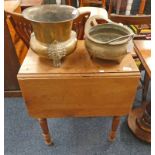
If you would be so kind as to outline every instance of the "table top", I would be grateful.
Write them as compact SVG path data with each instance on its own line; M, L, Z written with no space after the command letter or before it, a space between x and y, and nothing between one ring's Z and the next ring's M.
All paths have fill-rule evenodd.
M135 50L137 54L145 69L149 77L151 78L151 41L149 40L135 40L134 42L135 46Z
M7 0L9 1L4 1L4 10L8 12L14 12L18 7L19 5L20 7L21 1L22 0Z
M29 50L27 55L19 71L18 76L22 77L26 77L43 76L58 76L80 76L106 76L113 75L118 76L123 75L127 76L132 75L139 76L139 71L131 55L132 54L127 54L123 59L120 64L116 63L116 62L97 59L93 58L94 59L91 59L86 49L85 48L84 41L78 41L77 46L75 51L69 55L65 57L61 67L60 68L56 68L52 66L52 61L44 58L41 58L30 49Z

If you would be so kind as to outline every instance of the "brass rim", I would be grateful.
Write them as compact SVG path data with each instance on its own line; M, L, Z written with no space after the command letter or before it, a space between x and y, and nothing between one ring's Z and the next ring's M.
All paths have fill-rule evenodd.
M43 4L45 5L41 5L29 7L23 10L22 14L24 18L30 21L38 23L62 23L66 22L71 21L78 17L80 13L79 14L79 10L74 7L66 5L62 5L52 4ZM48 6L52 8L53 7L59 7L57 8L62 7L63 7L67 9L73 9L74 12L75 10L75 16L73 16L72 18L65 20L60 21L62 20L59 21L46 21L36 20L31 18L27 15L28 13L29 12L34 9L37 9L35 10L40 9Z
M94 29L94 27L92 27L89 31L87 35L88 39L96 43L108 45L118 45L126 43L128 40L128 38L124 40L113 43L112 42L110 43L103 42L98 40L94 38L89 34L92 29ZM131 39L134 37L134 34L130 29L124 26L119 25L114 23L108 23L105 25L114 25L122 27L122 29L126 29L128 33L131 33L129 34L133 35L133 37ZM105 24L100 24L98 25L94 26L96 27L100 27L104 25Z

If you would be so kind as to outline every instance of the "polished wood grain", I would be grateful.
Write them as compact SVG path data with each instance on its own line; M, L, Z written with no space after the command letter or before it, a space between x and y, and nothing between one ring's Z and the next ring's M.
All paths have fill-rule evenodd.
M150 103L146 103L146 105L144 109L142 117L141 117L137 119L137 123L141 129L142 129L147 132L150 132L151 134L151 103L149 102Z
M138 13L141 14L143 14L145 9L145 7L147 0L141 0L140 3L139 9Z
M139 71L136 64L135 63L130 54L125 55L123 59L120 64L116 63L116 62L97 59L91 59L85 47L84 41L80 40L82 41L78 41L77 46L74 52L64 58L62 65L60 68L56 68L52 66L52 64L51 60L41 58L30 49L29 50L25 60L24 61L20 69L18 77L19 76L24 78L33 77L61 77L61 78L66 76L66 77L71 75L72 77L77 76L75 77L79 76L82 77L83 75L96 76L102 76L100 77L107 76L111 76L109 75L116 76L126 76L132 75L139 76Z
M108 15L109 17L111 13L112 13L113 5L113 0L110 0L109 2Z
M9 19L9 16L7 16L6 21L9 29L13 44L14 44L16 51L17 57L18 55L18 59L21 65L23 61L23 59L24 59L28 49L27 48L25 45L25 44L20 38L16 32L13 25L11 23ZM20 4L21 4L21 0L8 0L4 1L4 8L5 12L17 13L21 13L21 9Z
M37 55L30 49L22 65L18 74L18 78L27 109L30 116L36 118L70 117L105 116L118 116L114 118L112 128L112 139L116 138L115 137L116 129L118 125L118 117L124 115L128 114L132 106L136 92L139 80L140 74L138 69L131 55L127 54L123 59L120 64L115 63L110 61L106 61L97 59L91 59L86 49L83 41L78 41L76 49L74 52L65 58L60 68L56 68L52 67L52 62L49 60L41 58Z
M76 50L70 55L66 57L61 67L57 68L52 67L52 61L45 59L41 59L40 57L30 50L20 69L18 76L20 86L23 91L23 95L26 101L30 115L34 117L49 117L82 116L88 116L91 114L95 116L110 115L126 115L131 107L134 96L138 82L139 78L139 72L137 67L135 63L130 54L126 55L120 64L115 63L111 62L98 60L99 59L92 60L86 50L84 45L84 41L79 41ZM121 104L119 112L114 109L118 107L117 102L120 106ZM51 98L47 97L51 95ZM104 102L102 101L104 97ZM126 101L124 105L124 100ZM54 102L51 101L54 99Z
M25 44L22 40L21 38L20 40L20 38L16 32L14 28L9 19L9 17L7 17L6 21L8 26L12 41L15 47L17 56L20 64L22 64L23 61L27 53L28 49Z
M143 117L144 113L145 107L141 106L141 107L136 108L132 110L129 114L128 121L128 125L131 130L135 136L141 140L142 140L149 143L151 142L151 128L149 127L146 128L146 125L144 128L144 125L142 125L140 126L138 122L137 121L137 120L142 119L143 119L144 115Z
M92 4L101 5L104 9L106 6L106 0L100 0L102 1L98 0L81 0L79 1L80 3L80 7L86 6L90 6Z
M42 130L42 134L44 138L46 144L49 145L53 144L52 140L51 142L51 137L49 131L47 121L47 119L43 118L39 118L41 119L38 119L40 126Z
M143 87L142 96L142 101L146 101L148 92L148 90L150 82L150 78L148 74L146 72L144 75Z
M76 32L77 36L78 41L79 40L83 40L84 38L84 32L85 24L90 15L90 12L84 12L86 13L81 13L77 18L73 20L73 24L72 29Z
M150 79L151 77L151 41L149 40L135 40L134 43L135 47L135 51L137 54L145 69Z
M138 83L138 78L134 77L110 78L90 78L88 77L78 78L67 77L65 80L64 78L58 79L49 78L33 79L20 79L20 86L23 91L23 96L26 100L26 105L28 109L29 115L36 118L41 117L49 118L56 117L61 117L86 116L84 117L91 116L107 116L124 115L128 114L133 102L135 96L136 90ZM115 110L118 108L118 103L120 107L119 110Z
M6 12L9 17L9 19L11 23L19 37L20 37L27 47L28 49L29 47L29 43L31 34L33 30L31 25L30 21L26 20L22 15L21 13L10 12Z
M131 130L138 138L142 140L150 143L151 141L151 102L150 100L148 104L146 100L147 98L148 89L151 78L151 62L150 64L151 58L151 41L141 40L139 41L134 41L136 51L139 58L142 64L145 71L144 78L143 88L142 95L142 105L139 107L132 110L129 114L128 121L128 125Z
M143 101L146 100L148 89L151 77L151 41L149 40L136 40L135 42L134 40L135 50L135 51L142 64L142 65L146 72L144 76L144 81L142 95L142 99Z
M119 23L122 23L126 25L137 25L146 24L150 24L151 22L151 15L124 15L110 14L109 17L112 21Z
M72 5L72 0L65 0L66 4L67 5L73 6Z
M12 41L9 31L8 26L6 22L6 14L3 15L5 15L4 26L4 86L5 96L9 96L8 95L7 91L8 92L12 93L10 92L15 91L19 91L19 85L17 79L17 74L20 67L20 66L17 55L16 54L15 48L12 42Z
M21 96L21 93L17 79L17 73L20 67L20 63L21 63L23 59L23 55L17 51L19 50L15 48L17 47L16 46L15 42L19 39L14 30L13 28L12 30L12 26L8 20L6 13L7 12L16 12L20 13L21 12L20 3L21 5L21 0L7 0L9 1L4 1L5 18L4 21L4 46L5 44L4 52L4 73L4 96L7 97L17 97Z

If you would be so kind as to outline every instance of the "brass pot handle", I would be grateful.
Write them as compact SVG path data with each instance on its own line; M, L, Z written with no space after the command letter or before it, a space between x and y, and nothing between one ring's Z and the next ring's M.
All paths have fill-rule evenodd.
M109 19L104 17L105 16L99 15L93 15L95 16L91 16L86 22L85 27L85 33L86 37L92 27L97 25L96 19L102 19L108 22L109 23L115 23Z
M103 43L105 44L109 44L122 39L127 38L128 38L128 40L129 42L132 38L133 40L134 34L129 34L124 36L122 36L111 40Z

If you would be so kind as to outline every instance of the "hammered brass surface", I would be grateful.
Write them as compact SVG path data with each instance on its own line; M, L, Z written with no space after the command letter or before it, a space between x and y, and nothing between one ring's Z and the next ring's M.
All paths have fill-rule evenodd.
M59 41L60 42L67 41L70 37L72 26L72 21L67 21L69 22L55 23L40 23L32 22L33 29L35 34L35 36L37 39L39 41L43 43L49 44L53 42L55 40Z
M37 40L43 43L50 44L55 40L59 42L67 41L70 38L73 20L74 19L79 15L79 13L77 9L73 7L65 5L57 5L50 4L46 5L35 6L28 8L23 11L23 15L27 20L31 21L35 36Z

